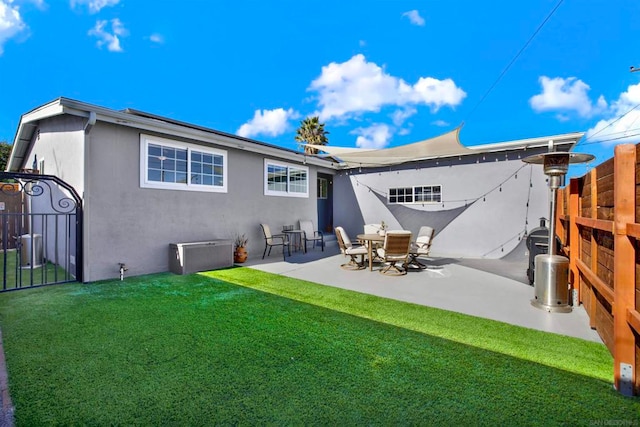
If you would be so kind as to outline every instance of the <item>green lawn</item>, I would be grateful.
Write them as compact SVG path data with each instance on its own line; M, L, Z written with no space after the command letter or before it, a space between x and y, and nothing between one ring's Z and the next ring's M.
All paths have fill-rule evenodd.
M5 289L12 289L29 287L74 280L73 278L68 275L64 269L49 262L42 266L35 268L28 267L24 268L20 268L19 253L13 249L6 252L6 269L4 264L5 254L0 250L0 282L6 277L6 285Z
M594 343L300 281L244 268L236 268L186 276L160 274L85 285L71 284L0 294L0 318L17 425L209 425L213 424L330 425L604 425L608 422L639 422L640 400L621 396L611 388L611 358L604 346Z

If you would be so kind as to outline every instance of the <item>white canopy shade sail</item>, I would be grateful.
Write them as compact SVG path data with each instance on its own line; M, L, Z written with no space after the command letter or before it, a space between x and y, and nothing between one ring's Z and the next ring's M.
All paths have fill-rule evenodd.
M357 167L370 167L395 165L413 161L492 152L510 149L524 149L536 146L543 146L549 143L563 145L570 144L568 151L585 133L580 132L526 139L515 141L466 147L461 144L459 138L460 126L451 131L435 137L406 145L381 149L369 149L308 144L307 146L315 148L320 152L319 156L334 157L339 161L340 165L348 168Z
M467 148L460 144L459 139L459 134L460 128L459 127L449 132L426 140L400 146L382 149L369 149L329 146L308 144L308 146L315 148L326 153L326 155L338 158L341 162L351 167L358 166L381 166L397 164L415 160L475 153L479 151Z

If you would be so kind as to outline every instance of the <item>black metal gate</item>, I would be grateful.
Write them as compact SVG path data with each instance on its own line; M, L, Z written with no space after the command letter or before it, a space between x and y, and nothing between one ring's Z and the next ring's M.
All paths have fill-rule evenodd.
M26 173L0 172L0 236L2 255L0 259L0 272L2 280L1 292L69 282L82 281L82 230L83 216L82 201L73 187L55 176Z

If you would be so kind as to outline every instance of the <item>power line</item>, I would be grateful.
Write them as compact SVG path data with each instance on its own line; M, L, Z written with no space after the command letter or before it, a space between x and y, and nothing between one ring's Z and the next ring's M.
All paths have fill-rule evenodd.
M604 139L596 140L591 142L587 142L580 145L583 145L599 144L601 143L619 140L629 138L636 136L640 136L640 132L638 133L631 134L629 135L625 135L613 138Z
M487 91L481 98L478 102L472 109L463 122L468 120L475 111L483 102L497 85L503 77L536 36L547 22L553 15L562 3L564 0L560 0L543 21L537 28L524 45L504 69L497 78Z
M619 121L627 115L629 114L637 108L640 107L640 103L639 103L609 123L604 127L598 131L588 137L581 142L576 145L582 145L580 144L588 145L585 143L603 131ZM592 143L597 143L605 141L603 140L599 140L594 142ZM629 130L628 128L627 131ZM633 136L635 135L630 135Z

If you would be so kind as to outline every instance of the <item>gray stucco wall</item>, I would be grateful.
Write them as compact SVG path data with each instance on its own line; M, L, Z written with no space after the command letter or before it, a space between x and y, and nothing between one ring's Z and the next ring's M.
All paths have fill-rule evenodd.
M87 119L73 116L55 117L41 122L35 134L31 151L26 157L25 168L32 168L34 160L37 156L38 166L42 174L57 176L72 186L81 196L84 189L84 127ZM42 235L43 255L49 261L61 266L71 274L76 275L76 257L77 253L76 242L75 215L70 220L64 215L52 215L50 214L75 213L74 204L69 193L52 182L42 180L39 185L44 193L30 197L31 213L37 214L33 219L33 232ZM72 204L65 203L58 205L58 201L66 199ZM46 217L39 214L48 214ZM52 203L56 206L54 210Z
M264 196L264 157L260 154L218 147L228 151L228 193L216 193L141 188L139 183L140 157L140 132L134 129L102 122L98 122L87 138L87 176L85 194L85 282L117 277L119 262L125 262L129 275L168 271L168 248L170 243L201 241L217 238L234 238L237 233L246 234L249 239L248 250L250 258L261 256L265 244L259 225L262 221L269 224L274 232L286 224L297 224L298 219L312 219L317 225L316 196L316 168L309 165L309 198ZM177 140L167 135L157 135L162 137Z
M31 169L35 154L39 163L44 161L45 170L40 172L50 175L54 175L73 186L80 195L84 190L84 127L86 119L73 116L59 116L41 122L35 135L35 140L24 167Z
M335 178L341 188L335 204L335 226L342 225L352 237L361 232L364 224L386 222L391 229L402 228L417 233L420 224L435 226L436 234L431 253L442 256L499 258L507 254L516 247L526 227L528 231L538 226L540 217L548 217L548 189L542 167L524 164L520 158L537 152L531 149L524 152L504 152L449 158L378 169L344 171ZM402 205L388 203L387 196L390 188L396 188L429 185L442 185L442 203L417 203ZM357 200L357 207L348 203L349 196Z

